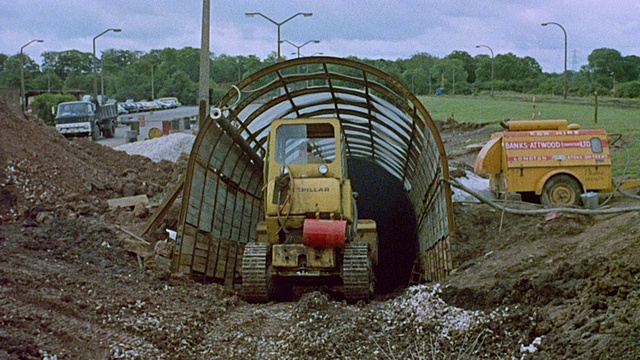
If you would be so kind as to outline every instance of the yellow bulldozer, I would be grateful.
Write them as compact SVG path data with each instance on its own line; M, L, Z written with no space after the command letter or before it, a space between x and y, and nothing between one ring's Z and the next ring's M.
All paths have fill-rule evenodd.
M377 263L378 239L375 221L358 219L356 201L357 193L353 192L348 175L344 134L338 118L297 118L293 119L276 119L271 123L264 168L264 221L257 223L257 241L246 245L243 255L241 272L244 298L250 302L267 302L273 300L287 300L293 295L295 288L321 287L342 294L348 302L367 301L373 295L375 283L374 267Z

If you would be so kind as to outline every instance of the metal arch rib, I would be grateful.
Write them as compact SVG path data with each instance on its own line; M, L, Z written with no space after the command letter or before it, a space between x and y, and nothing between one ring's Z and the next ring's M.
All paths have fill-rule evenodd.
M238 83L237 87L246 96L236 104L237 93L234 89L223 96L219 103L231 125L260 158L265 155L264 146L270 121L284 113L313 117L338 117L347 127L345 134L349 153L354 157L367 159L369 154L376 153L375 162L385 170L409 183L407 195L419 220L418 240L421 252L453 232L452 208L449 185L445 181L438 188L432 185L448 177L447 159L442 142L432 119L420 101L403 85L389 75L368 65L351 60L327 57L310 57L281 62L259 71ZM215 233L229 232L229 227L250 228L244 218L236 217L231 225L217 221L219 211L227 211L228 207L214 205L234 200L235 192L216 177L252 179L252 183L241 185L256 189L260 189L261 172L255 169L250 176L239 175L240 168L233 164L239 161L248 161L246 154L238 156L238 146L226 140L218 142L213 134L220 128L212 118L204 120L192 151L185 181L185 198L179 219L185 240L191 234L204 234L212 229L212 223ZM262 215L261 203L258 199L242 200L251 209L243 214L255 221ZM295 67L308 64L312 75L295 74ZM326 94L319 97L320 102L304 97L319 89ZM180 261L193 258L188 247L181 247L179 251L186 254ZM256 110L246 107L258 101L263 105ZM310 88L302 91L306 84L301 82L305 77L311 81ZM210 172L210 168L220 168L220 177ZM175 262L176 269L181 263L192 267L194 262ZM247 237L248 242L256 241L255 234ZM232 146L234 156L228 151ZM272 91L284 87L280 92Z
M249 87L255 82L262 79L268 80L268 84L259 89L262 94L279 87L284 87L287 98L299 115L300 111L296 106L295 97L291 92L288 84L299 81L307 76L311 79L324 79L328 90L334 100L333 107L339 119L341 119L343 109L338 105L334 80L348 81L361 86L367 91L375 90L392 100L392 105L398 107L413 120L409 125L411 129L411 145L405 156L409 158L414 156L415 152L419 150L427 139L434 139L442 158L441 162L445 160L444 147L438 135L432 120L424 108L410 91L394 78L375 68L346 59L327 57L310 57L291 60L275 64L254 74L238 83L237 87L242 90ZM282 70L295 67L301 65L321 65L322 72L309 75L291 74L284 74ZM412 180L414 176L412 167L407 166L410 159L406 159L401 166L404 170L403 178ZM220 104L225 105L235 101L237 93L235 90L229 92L221 99ZM341 73L342 68L355 70L364 75L360 78L349 75L348 70ZM381 80L385 84L380 84L370 81L370 74ZM366 119L372 123L369 127L370 136L378 136L372 133L373 121L371 115ZM247 137L258 138L257 134L251 134L244 126L242 131L247 131ZM245 106L252 100L242 101L238 104L239 109ZM369 97L368 102L368 109L372 109L372 104ZM436 136L426 136L426 131L429 131ZM255 99L259 94L253 94L248 97ZM448 169L444 169L445 177L448 176ZM414 104L414 108L409 108L409 102ZM373 155L375 150L373 146L371 150ZM350 147L348 143L347 148L350 152ZM417 146L416 150L410 149Z

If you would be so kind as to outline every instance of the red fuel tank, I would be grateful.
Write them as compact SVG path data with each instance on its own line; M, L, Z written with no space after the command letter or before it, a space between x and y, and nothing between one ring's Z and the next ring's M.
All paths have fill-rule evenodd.
M347 220L332 220L310 219L305 219L303 230L303 243L308 246L319 248L344 248L345 246L347 224Z

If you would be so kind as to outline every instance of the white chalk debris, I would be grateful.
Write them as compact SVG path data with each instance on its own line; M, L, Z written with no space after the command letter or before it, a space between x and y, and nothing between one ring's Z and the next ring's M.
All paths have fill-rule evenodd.
M195 139L195 135L183 133L174 133L153 139L134 142L120 145L113 149L123 151L131 155L141 155L149 158L156 163L162 160L168 160L176 163L178 159L183 152L190 153Z

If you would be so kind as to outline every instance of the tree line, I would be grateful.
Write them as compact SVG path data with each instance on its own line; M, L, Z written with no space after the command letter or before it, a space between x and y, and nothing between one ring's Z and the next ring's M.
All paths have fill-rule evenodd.
M491 88L493 63L493 87L495 92L506 92L559 95L563 93L564 73L544 73L536 60L528 56L520 57L510 53L496 55L493 59L487 54L472 56L464 51L454 51L441 59L426 53L417 53L407 59L388 60L380 59L353 59L366 63L386 72L401 81L417 95L428 95L437 92L447 94L488 94ZM98 65L98 92L122 102L128 99L142 100L174 95L184 104L196 105L199 74L199 48L186 47L181 49L167 48L147 52L113 49L104 50L99 59L95 59ZM634 55L624 56L615 49L601 48L593 51L588 57L588 63L578 71L568 71L568 96L588 96L597 91L600 95L630 98L640 98L640 57ZM25 90L77 90L93 93L93 54L76 50L68 50L58 52L43 52L41 66L27 55L23 57ZM211 55L210 74L215 97L220 96L226 92L229 84L237 82L246 76L277 62L275 52L263 60L254 55L245 56ZM20 54L10 56L0 53L0 87L20 88Z

